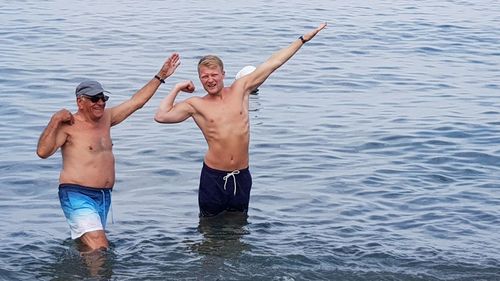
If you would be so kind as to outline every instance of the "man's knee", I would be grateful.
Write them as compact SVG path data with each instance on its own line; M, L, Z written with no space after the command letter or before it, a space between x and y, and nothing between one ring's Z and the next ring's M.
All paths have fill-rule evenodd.
M109 246L109 244L104 231L102 230L96 230L98 231L93 231L85 233L80 239L86 246L90 248L90 250L107 249Z

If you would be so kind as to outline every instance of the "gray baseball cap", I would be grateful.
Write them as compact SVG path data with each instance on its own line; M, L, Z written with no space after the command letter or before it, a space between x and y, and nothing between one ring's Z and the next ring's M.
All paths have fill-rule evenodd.
M91 80L87 80L82 82L77 86L75 93L77 97L81 95L91 96L95 96L102 93L106 92L107 93L111 93L108 91L104 90L102 86L99 82Z

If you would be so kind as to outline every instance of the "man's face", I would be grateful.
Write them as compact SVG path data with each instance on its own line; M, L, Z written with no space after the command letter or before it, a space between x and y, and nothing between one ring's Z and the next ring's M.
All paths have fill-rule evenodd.
M82 95L78 97L78 103L79 109L88 114L89 114L92 119L96 120L100 119L104 114L104 111L108 97L101 93L95 96L88 96Z
M214 95L218 94L223 89L224 85L223 81L225 74L219 66L214 67L200 66L199 69L199 77L202 84L207 93Z

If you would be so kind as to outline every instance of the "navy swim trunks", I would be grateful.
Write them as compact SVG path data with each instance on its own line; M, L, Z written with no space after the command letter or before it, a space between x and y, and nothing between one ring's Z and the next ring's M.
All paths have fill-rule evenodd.
M231 211L247 213L249 202L252 183L251 175L248 168L232 171L222 171L208 167L204 162L200 177L200 181L198 197L200 213L200 217L208 217L217 215L224 211Z
M80 237L85 233L97 230L104 230L106 225L107 216L111 203L111 188L92 188L74 184L59 184L59 194L60 204L71 230L71 238L76 239Z

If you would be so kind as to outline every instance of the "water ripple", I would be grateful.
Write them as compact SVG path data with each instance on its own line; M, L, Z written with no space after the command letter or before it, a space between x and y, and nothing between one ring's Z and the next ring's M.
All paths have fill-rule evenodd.
M68 4L27 0L0 4L0 44L2 101L0 105L0 146L4 156L0 161L0 244L0 279L10 280L330 280L497 280L500 272L498 175L500 171L498 78L499 60L498 3L479 1L361 3L313 0L301 3L286 1L253 1L169 2L110 1L89 5L83 2ZM330 26L304 47L260 87L259 95L250 100L251 121L250 166L254 180L248 220L203 223L198 220L197 192L199 173L207 145L192 120L176 125L160 125L153 122L154 111L173 83L191 78L202 95L196 72L196 61L206 53L217 53L224 59L227 85L243 65L256 65L324 19ZM113 222L108 222L111 251L83 258L74 243L58 206L57 181L62 158L59 153L44 161L35 155L37 139L52 113L64 107L74 111L74 88L82 78L98 79L113 93L108 106L115 106L126 99L155 73L165 57L172 51L180 51L183 64L143 109L112 131L118 179L113 194Z

